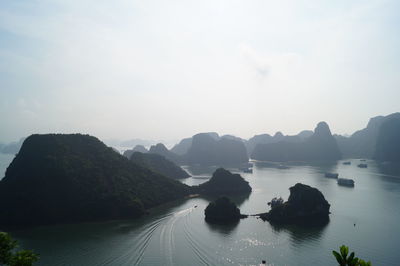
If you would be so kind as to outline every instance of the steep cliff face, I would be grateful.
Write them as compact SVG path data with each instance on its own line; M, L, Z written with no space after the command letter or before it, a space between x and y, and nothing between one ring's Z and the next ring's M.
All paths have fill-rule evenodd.
M23 144L20 151L8 168L5 177L0 182L0 224L16 225L47 224L140 217L147 208L172 200L181 198L190 193L190 188L180 183L153 172L130 161L107 146L94 137L86 135L74 134L69 135L59 134L50 134L46 135L33 135L27 138Z
M391 119L387 119L381 126L377 139L376 144L376 150L374 156L375 159L381 161L400 162L400 116L396 117L392 117Z
M322 160L326 161L337 160L341 158L341 153L339 149L338 145L335 139L332 135L328 125L326 122L320 122L314 130L314 134L305 140L304 144L305 153L307 160L317 161Z
M349 137L340 136L336 136L337 141L340 149L344 157L349 158L373 158L375 153L378 136L382 125L387 121L393 119L400 119L400 113L394 113L387 116L379 116L371 118L368 123L366 128L361 130L357 131Z

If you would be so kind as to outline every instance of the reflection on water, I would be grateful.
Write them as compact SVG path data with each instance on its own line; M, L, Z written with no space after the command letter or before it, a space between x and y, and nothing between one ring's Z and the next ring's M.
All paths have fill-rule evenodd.
M240 222L240 220L224 225L216 224L206 222L207 227L212 231L216 232L223 235L230 235L236 228Z
M282 225L270 224L271 227L275 234L279 234L286 231L290 236L290 240L291 245L297 246L298 245L302 245L303 242L308 241L318 241L322 236L329 222L329 220L322 223L310 225L305 224L303 225Z
M379 170L378 172L383 174L389 177L398 178L400 179L400 165L398 164L386 162L384 163L377 163L376 165Z
M115 221L102 223L50 226L11 232L12 236L19 240L24 248L32 248L41 255L40 265L182 265L257 265L265 258L270 265L337 265L331 251L344 243L357 252L357 256L373 261L373 265L397 265L400 260L400 231L397 226L400 219L400 180L396 167L381 166L372 161L367 161L368 168L362 169L357 167L359 160L351 160L351 165L343 165L341 160L336 164L326 164L310 165L303 164L291 165L289 169L281 169L258 163L254 165L253 174L240 173L254 189L250 195L231 199L240 207L242 213L249 214L265 212L269 210L268 201L277 196L288 199L290 187L299 182L318 188L331 205L330 223L319 227L289 226L277 227L254 217L240 220L237 224L229 226L207 224L204 219L204 209L213 198L205 197L177 201L152 209L148 215L136 220ZM354 189L338 186L336 180L324 177L324 172L336 172L341 177L355 179ZM214 169L201 170L194 168L192 174L210 176ZM184 183L200 184L208 179L187 178Z

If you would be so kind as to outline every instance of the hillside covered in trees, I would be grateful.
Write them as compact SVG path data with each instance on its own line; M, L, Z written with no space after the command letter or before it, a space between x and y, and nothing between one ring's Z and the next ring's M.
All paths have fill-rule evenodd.
M181 198L190 193L190 187L168 178L136 164L108 147L96 138L88 135L74 134L48 134L46 135L32 135L25 140L20 151L7 169L5 177L0 181L0 224L7 225L24 225L62 223L82 221L138 217L145 213L146 209L174 199Z

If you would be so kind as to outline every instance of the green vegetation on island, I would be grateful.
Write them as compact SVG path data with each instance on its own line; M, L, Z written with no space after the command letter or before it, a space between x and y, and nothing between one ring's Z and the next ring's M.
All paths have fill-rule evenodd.
M0 182L0 225L28 225L61 223L138 217L144 214L148 208L173 200L182 198L190 193L190 187L138 165L108 147L96 138L88 135L74 134L49 134L45 135L32 135L25 140L20 151L9 166L4 177Z
M9 234L4 232L0 232L0 265L9 266L30 266L39 259L39 256L30 250L23 250L19 249L17 241L13 240Z
M318 189L297 182L296 186L290 187L290 195L287 202L283 202L283 198L274 198L269 204L272 208L269 212L259 215L261 219L266 220L272 223L281 224L317 224L329 222L329 213L330 205L326 200L323 195Z
M204 212L205 214L205 220L210 223L223 224L233 223L238 221L239 219L247 217L247 215L242 215L239 209L229 198L225 197L220 197L214 201L209 203Z

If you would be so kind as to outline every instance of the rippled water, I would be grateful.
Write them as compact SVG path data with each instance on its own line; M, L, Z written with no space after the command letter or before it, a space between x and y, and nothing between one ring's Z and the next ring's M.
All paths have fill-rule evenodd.
M357 168L358 160L353 160L351 165L343 165L339 162L333 165L293 166L289 169L278 169L268 164L259 163L255 165L253 174L241 174L252 185L253 191L248 198L234 198L242 213L249 214L264 212L268 209L267 203L272 197L281 196L287 199L289 192L288 188L298 182L316 187L321 190L331 205L330 223L325 226L308 228L296 226L276 227L253 217L241 220L238 224L229 226L219 226L207 224L204 220L204 209L211 199L197 198L173 202L152 210L151 214L138 220L51 226L15 231L11 233L26 248L32 248L41 254L40 265L230 265L258 265L263 258L271 265L336 265L330 250L336 249L342 244L348 245L359 257L372 261L374 265L399 265L400 230L398 225L400 221L400 177L394 173L385 174L372 161L368 161L368 169ZM198 184L206 181L214 169L186 168L196 175L183 182L190 184ZM340 176L355 179L355 188L340 187L336 184L336 180L323 177L323 172L339 172Z

